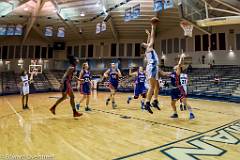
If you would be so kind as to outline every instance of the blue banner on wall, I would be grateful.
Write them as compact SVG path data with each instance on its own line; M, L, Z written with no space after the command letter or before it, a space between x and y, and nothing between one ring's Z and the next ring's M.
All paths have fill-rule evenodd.
M154 0L154 11L160 11L164 9L163 6L162 0Z
M164 9L169 9L174 7L174 3L173 0L165 0L164 5Z
M139 17L140 15L140 4L137 5L133 7L132 18L135 19Z
M129 8L125 10L125 15L124 19L126 22L131 20L132 18L132 8Z

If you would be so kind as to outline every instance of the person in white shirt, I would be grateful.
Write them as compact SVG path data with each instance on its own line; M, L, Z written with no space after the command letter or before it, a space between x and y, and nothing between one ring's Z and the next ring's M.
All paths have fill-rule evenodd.
M189 92L187 92L188 80L188 75L187 74L182 72L180 75L180 82L182 87L183 85L183 88L186 94ZM181 111L186 110L187 110L186 106L183 104L182 100L180 100L180 109ZM181 70L183 71L182 67Z
M30 76L30 79L29 77L26 70L22 70L20 74L20 80L21 78L20 87L20 92L22 96L22 107L25 111L25 109L29 109L28 102L29 92L29 88L30 84L34 81L32 81L33 79L33 72Z

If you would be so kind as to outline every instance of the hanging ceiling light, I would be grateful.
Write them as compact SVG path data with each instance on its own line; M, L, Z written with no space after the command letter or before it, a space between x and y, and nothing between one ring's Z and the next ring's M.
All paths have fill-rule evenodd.
M41 57L38 62L39 64L43 64L43 61Z
M81 17L84 17L85 15L84 11L83 13L82 11L80 14Z
M0 59L0 65L3 65L3 61L4 60Z
M18 61L19 66L20 64L24 64L22 63L24 62L22 58L21 57Z
M234 51L233 51L231 46L230 45L229 55L230 57L234 57L235 55Z
M24 11L28 11L29 9L30 8L26 7L25 6Z

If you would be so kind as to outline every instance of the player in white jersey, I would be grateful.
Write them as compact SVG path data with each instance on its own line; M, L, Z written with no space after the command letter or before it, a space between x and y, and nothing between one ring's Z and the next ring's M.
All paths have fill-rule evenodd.
M31 82L32 84L33 76L33 72L30 76L30 80L26 70L22 70L20 76L21 80L20 85L20 92L22 96L22 108L25 109L29 109L28 104L29 88ZM24 104L24 102L26 98L26 102Z
M185 73L181 73L180 76L180 82L182 87L183 85L183 88L187 96L187 91L188 79L188 75ZM183 104L182 100L180 100L180 109L181 111L186 110L187 110L186 105ZM183 71L182 67L181 70Z
M145 108L149 113L153 114L153 113L150 107L151 107L150 101L151 103L152 96L154 97L154 101L153 101L152 105L159 110L160 110L159 106L158 105L158 95L159 91L158 74L158 69L159 61L158 56L153 47L155 40L155 32L157 24L159 21L159 19L155 17L151 19L151 27L152 25L151 34L147 29L146 32L148 34L148 38L147 43L142 43L141 46L142 49L145 50L145 55L147 63L146 71L147 77L147 79L149 83L149 89L148 89L146 101Z

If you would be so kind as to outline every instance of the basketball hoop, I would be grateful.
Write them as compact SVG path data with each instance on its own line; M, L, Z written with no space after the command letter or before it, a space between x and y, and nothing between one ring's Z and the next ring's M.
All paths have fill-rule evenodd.
M184 36L188 37L192 37L192 33L194 26L186 21L182 21L181 20L180 25L184 31Z

